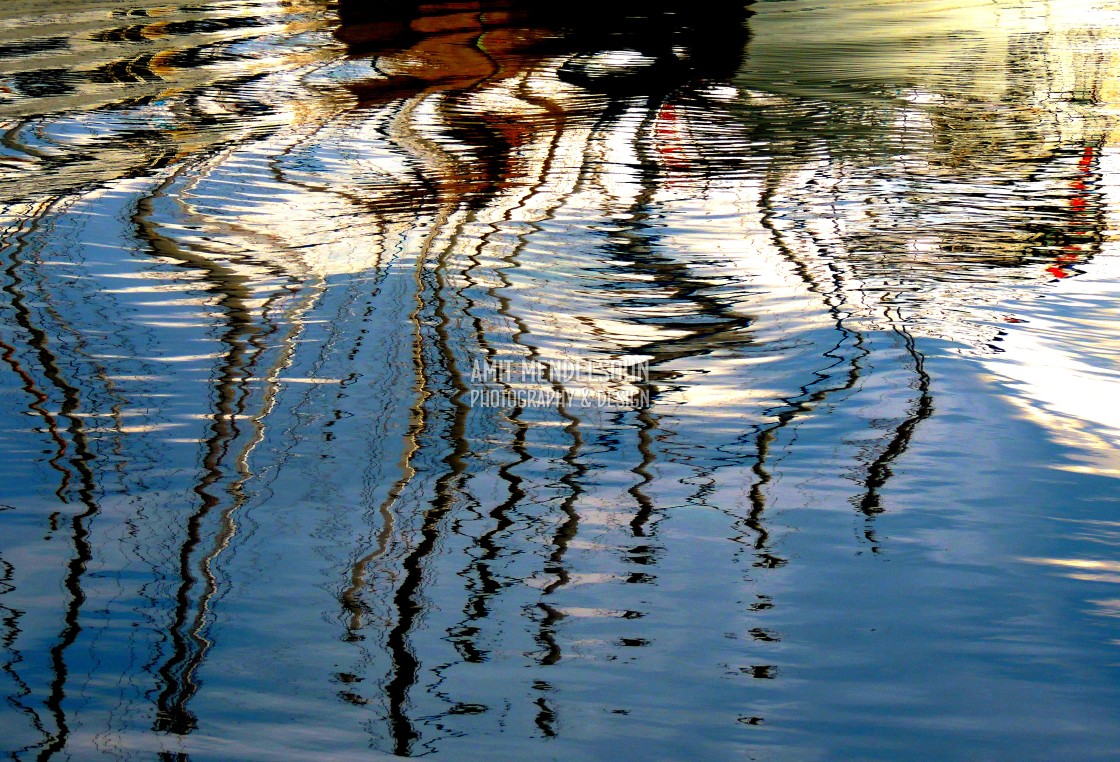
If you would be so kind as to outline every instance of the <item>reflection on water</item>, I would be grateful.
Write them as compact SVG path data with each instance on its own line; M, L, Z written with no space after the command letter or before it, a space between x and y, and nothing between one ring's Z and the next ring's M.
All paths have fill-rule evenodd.
M10 1L0 8L0 395L0 527L0 740L12 758L355 758L377 752L413 756L598 759L832 758L1108 758L1118 742L1116 494L1120 424L1110 393L1120 371L1116 346L1120 13L1107 2L919 2L851 0L686 4L659 16L635 3L543 9L527 3L392 3L238 0L194 4Z

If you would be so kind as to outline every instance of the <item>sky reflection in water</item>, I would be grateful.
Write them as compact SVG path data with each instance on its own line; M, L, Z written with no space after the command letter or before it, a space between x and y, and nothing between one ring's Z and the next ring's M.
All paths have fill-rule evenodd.
M376 753L505 759L1109 758L1120 741L1118 457L1117 223L1120 212L1120 12L1107 2L844 1L687 4L658 17L633 5L403 4L237 1L199 4L9 1L0 10L0 454L0 741L11 758L353 759ZM620 404L580 404L587 388ZM591 378L565 378L570 367L598 368Z

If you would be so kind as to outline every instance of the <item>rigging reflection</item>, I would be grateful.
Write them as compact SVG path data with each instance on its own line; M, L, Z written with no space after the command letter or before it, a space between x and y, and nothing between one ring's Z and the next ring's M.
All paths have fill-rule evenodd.
M228 687L229 647L268 616L221 601L295 579L307 601L326 599L303 624L325 656L307 660L330 680L331 721L363 723L378 748L411 755L445 748L446 739L509 728L556 740L581 720L573 674L665 653L672 594L692 580L675 519L694 508L717 517L709 561L740 604L725 607L727 630L742 627L760 654L785 637L764 627L777 568L797 566L780 543L793 508L832 497L857 529L856 552L891 549L875 531L892 509L895 478L938 405L927 353L935 340L995 353L1007 332L974 316L1021 286L1077 276L1099 259L1109 235L1104 161L1113 138L1092 113L1108 100L1109 63L1100 56L1069 79L1047 33L1011 38L1000 92L957 92L914 76L889 91L854 87L835 98L843 72L758 64L743 3L681 4L665 14L631 5L542 7L525 3L341 3L335 20L316 4L233 3L213 8L137 9L74 39L45 35L0 49L10 79L0 181L7 197L29 197L25 166L34 166L43 197L5 218L2 365L34 434L57 501L51 535L68 534L61 606L45 672L27 665L36 594L22 556L5 545L0 567L2 670L31 738L23 755L59 756L78 733L138 732L105 706L146 706L144 731L185 745L207 731L207 679ZM524 363L544 370L536 386L557 394L579 391L560 369L575 361L628 358L648 363L649 378L594 378L595 387L649 401L602 411L569 403L472 405L475 364ZM323 567L289 574L237 556L255 510L279 537L294 481L310 495L291 534L326 547L296 549ZM131 658L115 695L73 677L126 641ZM1039 120L1038 88L1084 120ZM162 279L127 296L116 279L159 266ZM94 62L68 73L50 57L88 49L99 42ZM281 377L296 366L314 390L296 395ZM56 195L90 202L73 215L52 207ZM493 383L512 400L528 383L500 376ZM732 672L763 680L780 673L765 664ZM144 625L126 638L114 629L125 616ZM112 249L118 271L83 252ZM318 498L331 519L312 527Z

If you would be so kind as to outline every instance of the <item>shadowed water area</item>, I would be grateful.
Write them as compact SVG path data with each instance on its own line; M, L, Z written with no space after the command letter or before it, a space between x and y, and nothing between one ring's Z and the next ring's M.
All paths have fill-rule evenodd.
M402 2L231 0L198 3L7 0L0 6L0 689L0 751L15 760L375 759L389 754L456 760L592 760L1113 759L1120 744L1120 26L1120 4L1109 0L805 0L679 3L662 13L640 3Z

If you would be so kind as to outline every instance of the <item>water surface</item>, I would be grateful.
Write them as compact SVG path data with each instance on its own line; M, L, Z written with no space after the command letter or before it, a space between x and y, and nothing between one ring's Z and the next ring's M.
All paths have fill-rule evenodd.
M1120 7L1112 2L835 0L686 4L663 16L629 5L544 10L515 2L403 4L261 0L200 3L8 0L0 10L0 678L0 749L14 759L362 759L384 754L461 759L1112 759L1120 741L1120 534L1117 298L1120 294Z

